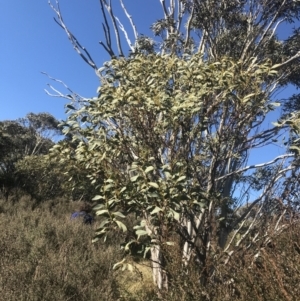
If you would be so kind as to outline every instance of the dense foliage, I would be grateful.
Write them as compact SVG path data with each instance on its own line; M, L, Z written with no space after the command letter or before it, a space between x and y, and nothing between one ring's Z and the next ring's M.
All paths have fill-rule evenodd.
M47 113L42 113L36 114L32 113L28 113L25 118L21 118L17 120L8 120L0 122L0 188L7 198L11 190L22 186L22 179L24 178L18 176L17 168L17 164L28 156L39 156L46 155L51 147L54 145L53 137L56 135L62 134L58 127L58 121L51 115Z
M168 249L179 247L184 270L197 264L201 283L207 283L216 277L222 281L226 278L221 271L242 247L254 258L292 223L298 214L298 165L300 117L297 105L298 99L295 95L288 100L277 98L276 94L290 84L299 85L299 29L295 28L292 35L284 40L276 36L280 26L289 26L299 18L300 2L285 0L214 1L180 0L161 1L163 16L151 25L155 38L140 35L124 3L119 1L133 31L134 43L130 39L129 28L125 28L114 13L112 1L100 1L106 42L99 42L112 58L99 69L90 55L69 30L63 20L58 1L55 6L50 4L57 16L57 21L65 31L77 52L95 71L101 81L97 97L90 100L67 96L72 101L68 108L69 115L63 126L65 134L72 136L72 158L86 171L97 192L95 199L99 204L95 208L102 219L97 232L97 238L117 229L134 234L124 247L129 251L132 245L144 245L144 254L151 253L154 281L159 289L168 288ZM266 162L253 162L252 152L258 148L267 149L271 144L281 147L281 154ZM121 221L133 211L137 216L136 224L130 229ZM285 109L279 119L268 125L270 113L279 109L283 105ZM52 153L71 152L68 145L57 145ZM121 37L123 32L130 53L126 57ZM117 46L115 51L112 41L112 31L115 35ZM131 267L123 261L115 266Z

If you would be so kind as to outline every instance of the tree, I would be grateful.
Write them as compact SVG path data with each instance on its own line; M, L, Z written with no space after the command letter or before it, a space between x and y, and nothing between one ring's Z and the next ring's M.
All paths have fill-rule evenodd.
M39 155L48 153L49 149L55 144L52 139L54 135L61 133L58 127L58 122L54 117L47 113L33 114L35 113L28 113L25 118L21 118L17 120L9 120L0 122L0 186L7 200L9 194L12 189L18 186L19 181L16 172L16 164L21 160L27 156Z
M298 210L299 170L298 166L299 142L299 111L295 94L290 100L278 99L277 93L292 83L298 87L300 37L298 28L294 29L292 36L285 40L279 39L277 32L281 25L287 26L299 19L300 1L251 0L247 1L206 1L170 0L168 9L165 0L161 0L164 17L152 24L151 28L159 41L139 34L122 0L120 4L132 27L134 42L130 42L129 33L114 14L111 1L100 0L106 42L99 42L112 58L99 69L88 52L79 42L64 23L58 3L51 5L57 16L56 22L64 29L77 52L96 72L101 81L97 97L89 100L71 98L64 133L72 135L76 148L76 158L81 165L89 170L91 181L95 181L99 173L104 177L104 185L98 185L99 193L94 199L98 201L97 214L104 218L96 233L98 237L105 236L108 231L118 228L128 231L122 220L129 212L134 212L141 218L135 228L137 239L128 243L127 248L144 236L149 237L145 250L151 253L154 280L160 290L168 287L168 276L165 269L165 248L173 244L171 237L175 231L180 238L183 269L196 262L199 266L201 283L205 283L214 276L219 278L217 266L228 264L232 255L241 248L254 250L254 256L276 236L287 228L286 214L290 216L288 222L292 224L292 217ZM256 148L263 149L276 143L283 148L282 154L269 161L258 164L249 164L249 157ZM272 111L279 110L282 105L287 109L272 126L267 126L268 117ZM120 33L124 34L129 54L125 56ZM116 35L117 52L113 49L111 31ZM245 206L253 192L261 193ZM126 265L122 262L116 266ZM108 16L112 19L109 25Z

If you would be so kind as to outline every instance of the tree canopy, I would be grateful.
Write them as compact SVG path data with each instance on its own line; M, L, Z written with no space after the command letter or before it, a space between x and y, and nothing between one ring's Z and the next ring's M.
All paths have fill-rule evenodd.
M47 113L41 113L37 114L33 113L28 113L25 118L21 118L16 120L8 120L0 122L0 186L7 198L10 190L17 187L19 182L16 175L17 163L19 162L27 156L41 155L45 155L54 144L53 137L61 133L58 127L59 122L51 115Z
M154 280L159 289L168 288L168 274L166 270L166 248L171 248L179 237L183 267L198 263L200 283L205 283L214 276L219 278L217 266L228 264L233 253L250 247L256 259L260 251L291 224L299 211L298 199L299 153L299 96L294 94L290 99L280 99L277 94L291 84L299 86L300 35L297 27L285 41L277 36L279 26L289 26L299 19L300 1L285 0L211 1L161 0L163 16L151 25L155 38L150 38L139 33L122 0L120 4L131 25L135 42L130 41L130 35L112 9L113 1L100 0L105 41L100 43L112 58L99 69L86 49L82 46L64 23L58 3L51 5L57 17L56 21L64 29L75 49L88 65L92 67L101 81L97 96L91 100L65 96L72 101L68 106L69 116L63 125L65 134L70 135L75 148L73 157L82 168L88 171L91 182L98 191L94 199L99 203L95 208L102 221L96 233L99 238L116 229L128 230L122 219L131 212L138 214L137 223L134 227L135 237L127 243L125 249L134 243L145 243L145 253L151 252ZM282 154L267 162L253 164L248 160L252 152L258 148L262 151L275 144L281 148ZM270 113L277 110L282 113L271 127L267 123ZM56 145L54 152L68 152L69 146ZM112 32L115 36L117 49L113 49ZM122 262L115 266L129 267L128 263ZM249 196L255 191L258 196L254 199ZM121 40L121 33L125 38L125 47Z

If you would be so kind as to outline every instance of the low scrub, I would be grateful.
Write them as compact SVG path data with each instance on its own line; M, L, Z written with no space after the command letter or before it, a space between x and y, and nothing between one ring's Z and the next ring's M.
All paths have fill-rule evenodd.
M135 294L132 298L143 297L143 292L136 288L131 292L127 292L125 287L131 280L124 282L124 278L120 278L120 274L112 270L113 264L121 259L120 244L118 237L111 237L108 244L99 243L91 244L95 226L84 225L81 220L70 220L71 213L76 207L76 202L68 202L61 200L45 202L37 206L35 202L23 196L16 204L0 200L0 294L2 300L13 301L17 300L22 301L52 301L68 300L77 301L121 300ZM136 273L130 277L134 282L143 283Z
M158 294L153 285L150 265L149 261L128 256L127 260L133 265L133 271L113 270L113 265L124 257L120 245L124 238L122 233L108 237L106 243L99 241L93 245L92 240L97 222L91 226L83 224L81 220L70 220L71 213L78 207L78 203L64 200L54 200L38 203L26 197L22 197L16 203L0 200L0 295L3 300L35 301L61 301L65 300L92 301L106 300L110 301L166 300L175 301L210 300L217 301L221 300L264 301L273 300L284 301L297 300L300 293L298 282L300 275L300 229L297 223L289 228L257 253L257 246L248 249L242 248L225 264L216 252L216 262L208 263L207 268L213 276L204 283L200 277L206 271L200 271L196 262L183 271L179 242L165 250L166 258L166 271L169 277L169 292ZM175 243L177 238L173 237Z

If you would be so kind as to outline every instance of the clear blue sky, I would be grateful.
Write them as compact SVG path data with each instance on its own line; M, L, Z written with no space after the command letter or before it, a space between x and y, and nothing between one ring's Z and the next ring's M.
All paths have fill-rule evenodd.
M47 83L54 84L40 71L45 71L50 75L63 81L75 91L86 97L94 97L99 84L94 72L76 53L69 42L65 33L52 19L55 15L49 6L47 0L37 0L23 1L10 0L1 2L0 35L1 46L0 57L0 120L13 119L25 116L29 112L49 112L59 119L65 119L64 106L66 99L52 98L45 93L44 89L47 88ZM65 22L69 28L82 44L89 50L99 67L109 58L98 42L104 39L101 22L102 22L99 0L60 0L61 9ZM150 34L149 28L152 22L162 17L162 11L158 0L123 0L136 23L139 33ZM281 28L280 34L287 36L291 31L291 26ZM115 14L124 16L118 5L115 5ZM112 3L119 4L119 0Z
M47 0L35 0L25 1L10 0L1 2L0 35L1 46L0 57L0 120L13 119L25 116L29 112L49 112L59 119L64 119L64 105L68 101L47 96L44 90L48 83L53 83L40 71L45 71L51 76L62 80L75 91L86 97L94 97L99 84L94 72L76 53L69 42L65 33L53 20L54 13L49 6ZM65 23L82 44L89 50L99 67L110 58L97 42L104 39L101 22L102 22L99 0L60 0L60 4ZM162 17L159 1L155 0L124 0L125 4L128 3L128 9L132 14L141 33L148 33L151 21ZM115 14L121 13L116 5Z

